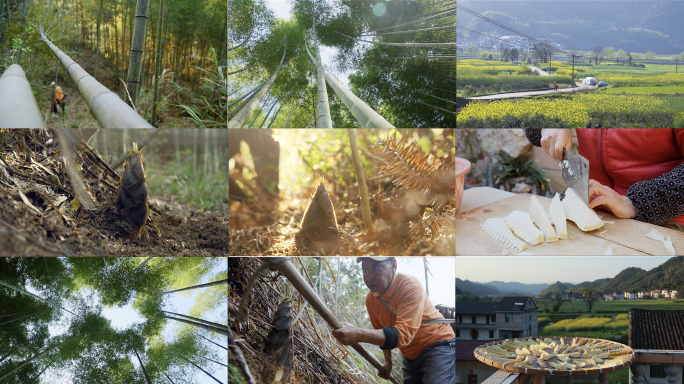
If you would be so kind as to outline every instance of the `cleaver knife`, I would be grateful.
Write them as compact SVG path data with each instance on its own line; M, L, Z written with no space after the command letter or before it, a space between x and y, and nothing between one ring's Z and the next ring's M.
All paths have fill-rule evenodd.
M587 159L580 155L574 153L566 148L565 147L561 166L562 178L566 183L580 198L588 207L589 203L588 187L589 178L589 163Z

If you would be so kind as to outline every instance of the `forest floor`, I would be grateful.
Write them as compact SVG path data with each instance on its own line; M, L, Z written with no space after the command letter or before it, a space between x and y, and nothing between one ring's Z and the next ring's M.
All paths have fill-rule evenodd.
M57 85L63 88L63 93L69 96L69 102L67 108L66 116L62 116L61 107L57 107L57 113L51 113L47 120L46 128L99 128L99 124L92 115L88 106L78 91L74 81L68 76L60 61ZM183 111L176 107L162 106L158 114L159 123L156 128L200 128L190 117L177 115ZM120 69L113 66L101 55L98 64L98 75L97 80L103 85L116 94L120 94ZM53 65L42 74L40 85L47 88L33 87L38 105L43 114L49 113L52 100L52 90L47 89L50 83L55 81L55 66ZM95 54L87 45L79 48L78 53L68 52L66 53L90 74L94 76L95 66ZM142 91L142 97L138 104L138 110L146 111L149 115L149 108L151 104L151 90L147 88ZM169 90L162 87L161 94L168 94Z
M338 225L345 239L338 249L329 255L356 256L360 255L447 256L455 254L455 241L454 212L447 209L441 213L424 206L419 214L409 217L401 212L406 212L411 196L385 182L375 181L369 186L371 217L378 218L374 234L365 234L363 217L359 202L358 190L355 185L349 190L334 190L330 196ZM312 253L297 244L296 237L311 197L309 190L275 196L257 188L252 189L258 193L250 198L240 201L233 198L229 210L231 255L255 256L277 256L322 255L321 251ZM239 173L231 172L234 178L240 178ZM327 191L333 191L332 187L328 186Z
M128 239L130 227L120 216L115 204L118 177L106 164L95 150L79 151L81 168L78 172L97 205L94 209L74 208L73 203L75 192L55 138L51 139L41 131L8 130L0 134L0 238L5 256L228 256L228 215L221 212L202 212L197 208L180 202L176 199L149 196L150 210L147 223L143 226L139 240Z

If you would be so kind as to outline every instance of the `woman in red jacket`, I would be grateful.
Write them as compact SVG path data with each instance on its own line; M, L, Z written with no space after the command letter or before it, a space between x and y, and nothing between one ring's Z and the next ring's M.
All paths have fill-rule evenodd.
M590 162L589 198L589 208L602 207L620 218L629 218L670 228L684 231L684 129L577 129L578 152ZM563 148L571 148L572 143L571 132L567 129L525 129L525 133L529 141L534 145L543 147L546 153L556 160L562 161Z

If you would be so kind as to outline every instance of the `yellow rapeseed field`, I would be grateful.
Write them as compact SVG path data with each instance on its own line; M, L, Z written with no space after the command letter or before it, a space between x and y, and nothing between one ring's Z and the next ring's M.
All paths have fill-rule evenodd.
M632 121L650 119L667 114L674 114L674 110L664 101L656 97L639 95L634 95L580 94L570 98L534 100L506 100L490 102L482 101L475 101L467 105L457 116L457 126L462 127L507 127L507 121L531 121L535 119L542 119L546 122L553 121L557 125L568 128L583 128L591 116L602 115L626 121ZM678 117L684 122L684 117L681 113Z

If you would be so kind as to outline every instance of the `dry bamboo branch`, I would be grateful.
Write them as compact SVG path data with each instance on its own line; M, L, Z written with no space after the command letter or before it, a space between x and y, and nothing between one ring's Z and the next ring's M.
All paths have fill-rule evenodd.
M256 383L245 361L241 351L235 344L232 334L229 329L228 338L228 344L231 351L233 353L243 374L243 375L249 384L256 384Z

